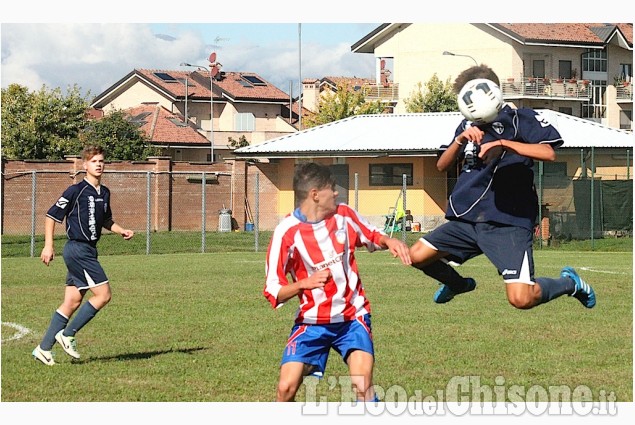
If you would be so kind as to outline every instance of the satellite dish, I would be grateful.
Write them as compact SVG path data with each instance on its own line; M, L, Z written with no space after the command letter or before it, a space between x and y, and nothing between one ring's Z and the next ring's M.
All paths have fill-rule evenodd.
M215 65L211 67L211 73L212 77L214 77L218 74L219 70L218 66Z
M209 62L211 63L215 63L216 59L216 52L212 52L209 57Z

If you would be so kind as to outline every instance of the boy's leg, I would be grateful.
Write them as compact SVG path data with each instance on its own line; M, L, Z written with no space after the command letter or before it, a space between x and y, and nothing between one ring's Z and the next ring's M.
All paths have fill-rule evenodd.
M360 350L355 350L350 353L347 359L347 363L349 368L349 372L351 377L351 382L355 389L358 400L371 401L376 400L376 397L372 383L373 376L374 356L370 353Z
M311 369L311 366L300 362L288 362L281 365L280 370L280 375L277 390L276 401L280 402L293 401L298 390L303 380L303 377L309 373Z

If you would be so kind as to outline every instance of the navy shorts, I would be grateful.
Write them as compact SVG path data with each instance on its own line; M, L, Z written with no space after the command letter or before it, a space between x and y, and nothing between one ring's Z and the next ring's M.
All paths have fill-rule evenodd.
M517 283L534 284L533 239L532 232L522 227L498 225L487 223L469 223L455 220L451 220L421 238L422 242L438 251L450 253L447 259L458 263L462 263L481 254L485 255L496 268L506 283Z
M361 350L374 356L374 347L372 337L370 314L366 314L351 321L329 324L295 324L292 329L283 353L281 365L288 362L300 362L312 366L311 375L321 377L324 373L330 349L332 348L341 355L345 363L349 354L355 350Z
M66 282L67 286L75 286L80 290L84 290L104 284L108 283L108 278L98 260L98 255L96 247L84 242L68 240L64 246L63 257L68 270Z

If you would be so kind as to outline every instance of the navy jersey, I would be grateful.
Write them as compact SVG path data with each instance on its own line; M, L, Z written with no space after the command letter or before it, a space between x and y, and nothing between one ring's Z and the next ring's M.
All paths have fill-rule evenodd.
M60 223L66 218L66 232L69 239L89 243L95 246L101 235L102 226L110 229L113 223L110 205L110 192L107 187L100 185L99 191L85 179L79 183L69 186L58 200L47 212L47 216Z
M446 213L446 219L460 219L470 222L486 222L518 226L533 230L538 210L538 200L534 185L533 160L506 150L496 159L485 165L480 159L466 161L465 151L469 143L464 143L459 158L463 163L457 182L450 196ZM513 109L506 105L493 122L477 126L485 133L481 143L484 144L503 139L532 144L541 143L548 143L555 149L564 144L560 134L543 116L529 108ZM455 138L473 123L464 119L456 129Z

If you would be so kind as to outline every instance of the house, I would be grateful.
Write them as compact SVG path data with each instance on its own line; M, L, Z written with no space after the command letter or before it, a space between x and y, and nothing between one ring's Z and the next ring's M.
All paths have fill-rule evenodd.
M268 158L267 173L269 181L278 188L277 208L280 218L293 209L295 201L291 183L295 164L307 160L329 164L336 177L339 201L353 205L375 225L382 226L389 210L399 200L402 187L406 186L407 206L423 231L431 230L443 222L446 201L458 170L444 174L436 169L437 154L440 145L450 143L455 130L462 118L459 112L441 113L362 115L351 117L277 138L261 144L237 149L234 153L238 158L247 159ZM551 110L537 110L558 128L566 143L559 149L556 163L536 163L535 174L543 177L539 182L543 206L563 215L575 214L575 199L573 179L612 180L628 180L631 186L632 173L633 135L629 132L608 127L594 122Z
M135 69L93 99L91 106L106 113L115 110L128 110L146 105L141 114L156 113L155 118L160 118L165 127L153 127L149 132L151 143L164 148L163 154L177 160L202 161L220 161L231 155L233 149L230 145L232 140L237 142L242 138L252 145L261 143L266 140L297 131L298 105L284 92L253 72L219 72L210 80L210 72L198 69L194 71ZM213 114L213 132L209 121ZM147 116L143 119L148 131L148 125ZM193 135L192 128L200 135ZM210 95L213 90L213 102Z
M315 78L306 78L303 80L302 97L302 106L312 113L317 112L320 99L329 94L334 94L339 87L355 91L361 90L362 87L370 87L375 85L372 79L356 77L341 77L328 76L319 79Z
M411 95L419 83L426 83L435 73L441 81L453 80L461 71L470 66L483 63L493 68L499 77L505 100L519 107L545 108L592 120L614 128L633 130L632 110L633 106L632 80L633 72L633 23L603 24L581 23L510 23L506 24L488 23L384 23L350 47L354 53L373 54L376 59L376 73L385 72L386 63L390 63L392 96L390 100L396 114L405 112L404 100ZM364 89L377 89L371 86Z

